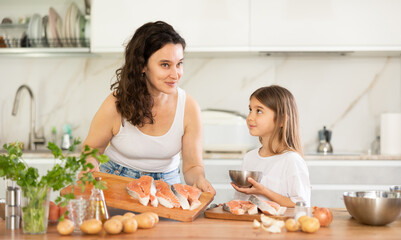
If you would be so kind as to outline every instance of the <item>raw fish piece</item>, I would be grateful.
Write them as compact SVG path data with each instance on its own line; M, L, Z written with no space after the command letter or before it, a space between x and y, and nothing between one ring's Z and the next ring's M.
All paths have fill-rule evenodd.
M188 185L178 184L173 184L172 186L172 190L173 192L177 197L179 201L182 208L186 210L192 210L197 208L202 204L199 200L200 194L201 196L201 191L198 189L194 187Z
M156 187L155 187L153 178L149 176L142 176L142 177L138 179L134 179L134 180L128 183L127 188L128 193L136 199L138 199L141 204L145 206L147 206L150 200L152 206L157 207L158 203L158 201L156 197L155 198L156 191Z
M190 209L190 205L188 199L188 195L189 195L185 190L182 184L173 184L171 188L173 192L178 199L180 203L180 205L184 210L188 210Z
M242 215L246 213L251 214L249 215L257 214L258 212L257 206L252 203L248 201L238 200L233 200L223 204L223 210L228 211L236 215Z
M197 209L201 204L201 202L199 200L199 198L201 194L201 190L198 190L200 189L188 185L184 185L184 190L188 192L188 198L190 205L190 210Z
M177 197L175 196L170 187L170 185L162 180L155 180L155 184L157 192L156 191L156 196L160 204L168 208L178 208L180 207L180 203Z
M281 206L275 202L262 200L262 199L254 195L251 195L249 199L249 201L256 205L263 213L273 215L283 215L286 210L286 208Z

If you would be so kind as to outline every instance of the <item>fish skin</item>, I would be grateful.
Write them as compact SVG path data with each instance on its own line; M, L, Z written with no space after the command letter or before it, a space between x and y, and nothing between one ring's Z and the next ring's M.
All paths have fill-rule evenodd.
M173 184L171 187L172 190L174 194L175 194L179 201L182 208L182 209L187 210L191 209L190 208L190 205L188 199L188 194L184 189L183 185L181 184Z

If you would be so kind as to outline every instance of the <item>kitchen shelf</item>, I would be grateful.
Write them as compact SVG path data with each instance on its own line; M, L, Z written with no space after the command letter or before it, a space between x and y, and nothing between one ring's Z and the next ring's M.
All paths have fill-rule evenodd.
M90 48L86 47L80 48L72 47L70 48L0 48L0 57L58 57L62 56L73 57L80 57L84 56L88 57L97 56L96 54L91 53Z

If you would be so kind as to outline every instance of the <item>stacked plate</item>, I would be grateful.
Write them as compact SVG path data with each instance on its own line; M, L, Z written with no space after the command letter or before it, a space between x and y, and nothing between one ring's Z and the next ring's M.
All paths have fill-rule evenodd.
M64 40L65 45L71 47L81 47L86 46L85 39L85 29L86 21L84 16L79 9L77 5L76 5L74 1L68 8L65 16L63 28Z
M31 18L28 27L27 32L27 36L32 47L38 47L42 45L43 44L42 39L42 19L40 15L38 14L34 14Z
M54 8L50 7L49 12L49 21L46 28L46 34L49 46L52 47L62 47L62 44L60 40L63 38L62 31L62 21L59 15L55 10Z

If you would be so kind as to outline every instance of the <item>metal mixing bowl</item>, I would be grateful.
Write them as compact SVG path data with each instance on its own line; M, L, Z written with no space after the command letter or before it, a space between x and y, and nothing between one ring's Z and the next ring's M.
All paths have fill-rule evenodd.
M262 177L262 172L256 171L249 171L233 170L229 170L229 175L231 179L231 181L240 187L247 188L252 186L252 184L247 181L247 178L250 177L259 183Z
M399 185L393 185L395 186L391 186L390 189L391 192L401 192L401 186Z
M344 192L344 202L347 209L350 214L358 221L364 224L371 225L385 225L391 223L399 217L401 213L401 192L377 191L364 191L362 192Z

